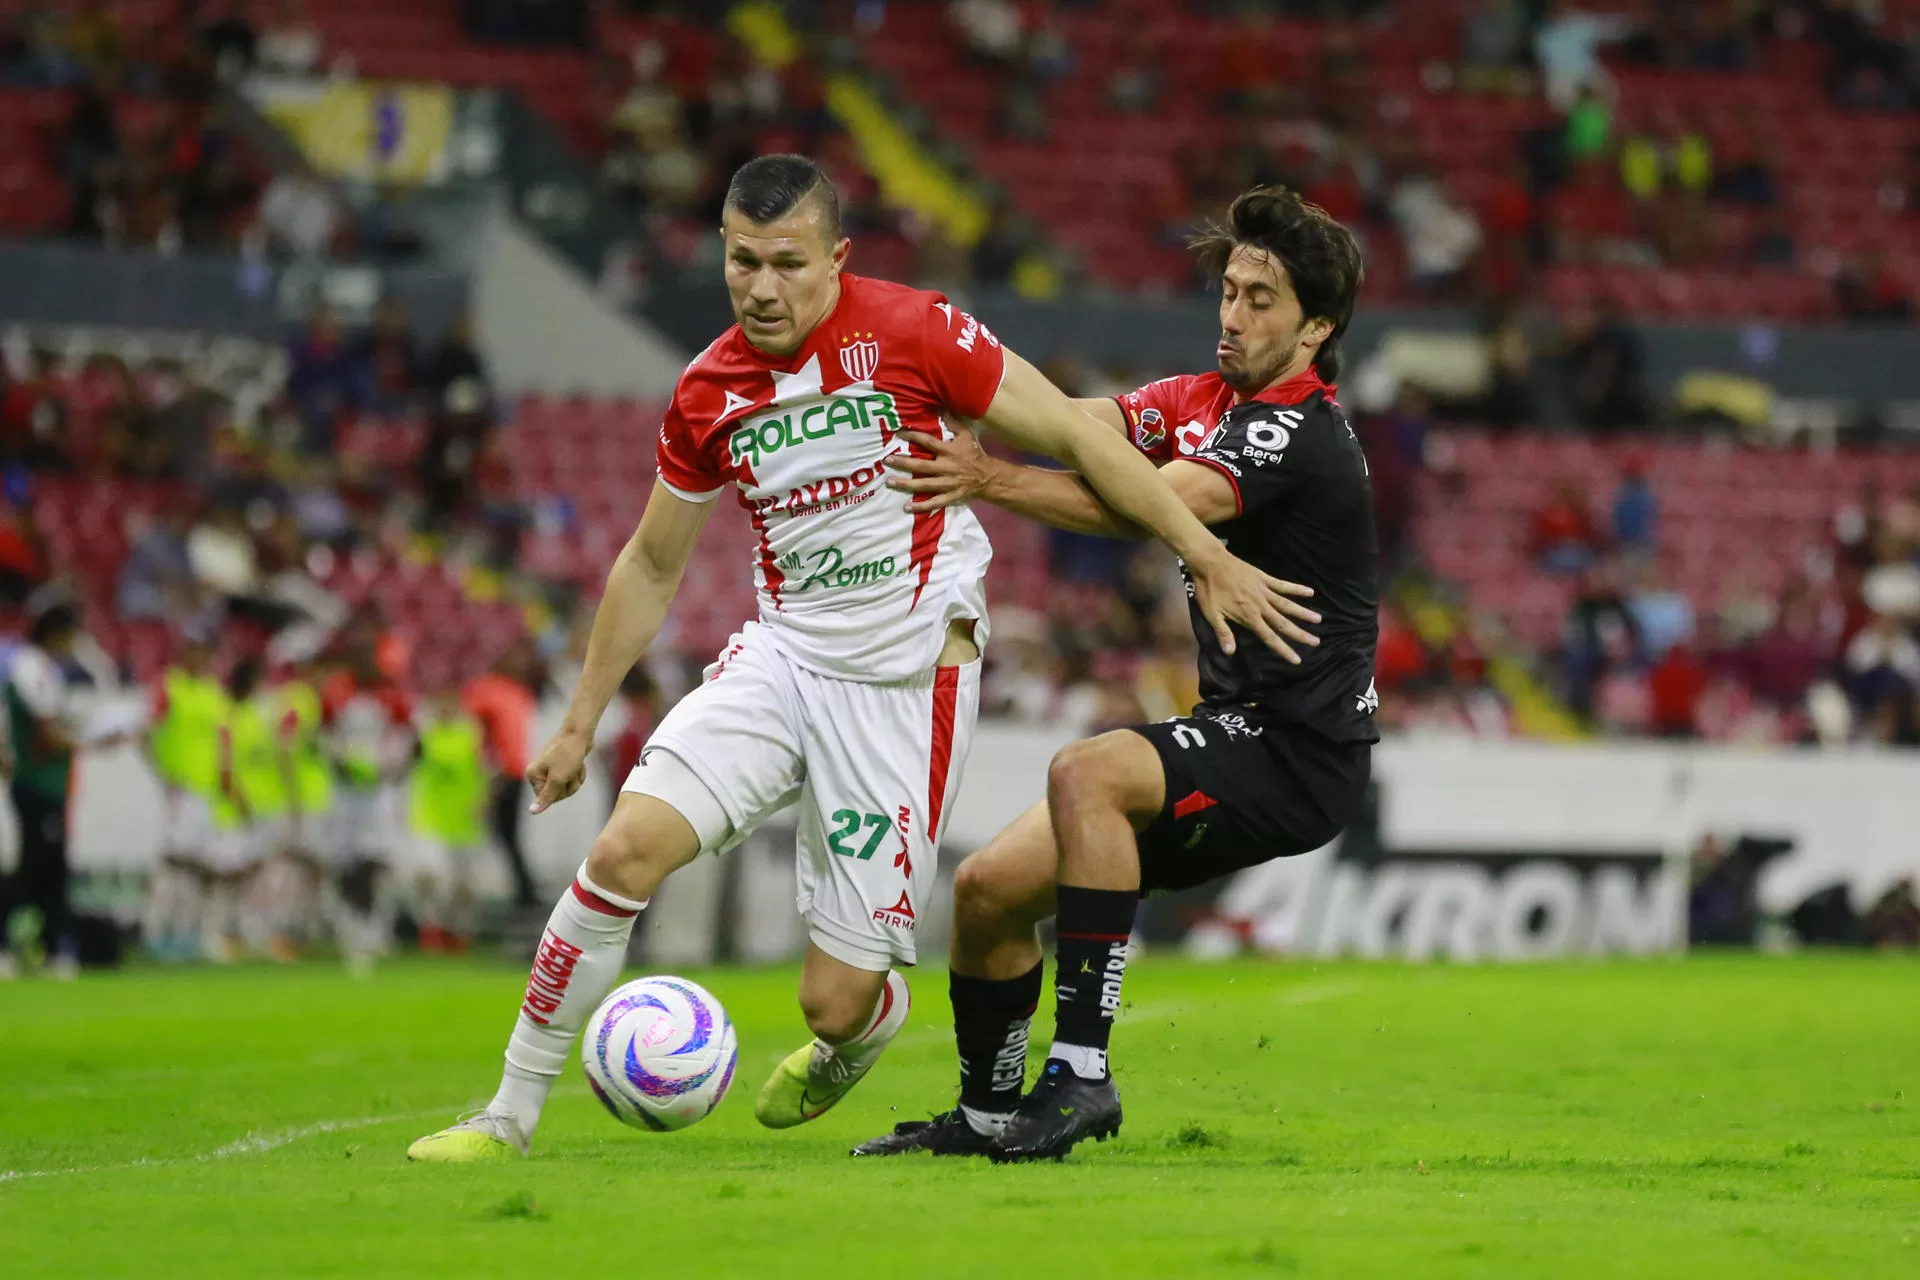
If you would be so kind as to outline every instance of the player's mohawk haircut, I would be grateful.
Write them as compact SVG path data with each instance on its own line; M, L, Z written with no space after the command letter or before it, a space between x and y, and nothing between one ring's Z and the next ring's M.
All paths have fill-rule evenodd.
M836 190L825 172L812 159L796 154L776 154L757 157L741 166L730 180L723 207L737 211L757 225L765 225L791 212L807 198L819 198L824 216L824 229L829 245L838 241L841 235L840 209Z
M1342 361L1340 339L1348 327L1364 272L1358 246L1350 231L1320 207L1281 185L1253 187L1234 199L1224 223L1210 221L1188 240L1200 263L1214 278L1223 274L1235 251L1243 245L1265 250L1285 270L1306 319L1325 318L1333 323L1332 332L1317 350L1313 366L1328 382L1338 377Z

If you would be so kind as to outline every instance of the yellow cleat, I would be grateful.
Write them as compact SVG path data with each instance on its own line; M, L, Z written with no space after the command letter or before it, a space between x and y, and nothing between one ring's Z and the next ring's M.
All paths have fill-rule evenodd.
M834 1047L818 1039L792 1053L780 1063L758 1093L754 1115L764 1127L779 1129L794 1127L817 1118L838 1103L870 1071L906 1020L911 1003L905 981L897 972L889 975L880 1006L869 1029L854 1042Z
M855 1071L827 1045L817 1040L792 1053L778 1065L760 1090L755 1102L755 1116L763 1126L775 1129L794 1127L817 1118L835 1105L865 1073L864 1069Z
M410 1161L428 1163L467 1163L508 1160L524 1157L528 1151L528 1139L522 1135L512 1117L502 1114L482 1113L440 1131L417 1140L407 1149L407 1157Z

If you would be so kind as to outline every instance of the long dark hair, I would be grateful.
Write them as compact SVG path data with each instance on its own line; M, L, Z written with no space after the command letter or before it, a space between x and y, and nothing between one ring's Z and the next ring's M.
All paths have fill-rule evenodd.
M1337 379L1342 361L1340 339L1348 327L1364 272L1358 246L1351 232L1322 208L1281 185L1255 187L1239 195L1229 208L1225 222L1208 222L1189 239L1189 245L1208 274L1219 278L1236 249L1243 245L1256 247L1271 255L1284 269L1302 309L1304 319L1323 318L1333 323L1332 331L1315 352L1314 366L1326 381Z

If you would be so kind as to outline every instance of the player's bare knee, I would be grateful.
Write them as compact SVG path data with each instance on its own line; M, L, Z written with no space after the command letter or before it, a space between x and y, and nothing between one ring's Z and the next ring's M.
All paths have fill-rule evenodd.
M1069 804L1074 806L1115 803L1118 797L1115 735L1109 734L1073 743L1056 753L1048 768L1048 797L1051 805Z
M961 863L955 874L953 883L955 932L960 936L985 940L1030 930L1045 913L1030 909L1018 887L1008 883L992 859L977 853Z
M992 918L996 913L997 902L995 888L985 860L976 853L963 861L955 871L953 883L954 910L957 926L979 923Z
M802 990L800 998L802 1012L809 1029L818 1037L830 1043L841 1043L856 1038L866 1029L879 993L848 985L837 984L818 990Z
M645 844L638 834L611 822L593 841L586 861L587 873L595 885L622 895L643 898L650 896L653 878L648 871L649 854Z

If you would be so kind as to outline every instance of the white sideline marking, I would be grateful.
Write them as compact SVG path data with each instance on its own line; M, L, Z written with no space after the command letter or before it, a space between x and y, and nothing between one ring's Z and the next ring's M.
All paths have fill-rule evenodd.
M436 1107L431 1109L379 1116L323 1121L274 1134L250 1133L212 1150L188 1157L146 1158L127 1162L46 1170L0 1170L0 1184L17 1180L212 1162L240 1156L262 1154L313 1136L447 1115L452 1108ZM587 1091L576 1086L561 1085L553 1090L549 1097L584 1095Z
M46 1170L0 1170L0 1183L16 1180L125 1170L129 1169L214 1162L241 1156L261 1154L315 1136L443 1115L447 1108L388 1115L324 1121L272 1134L250 1133L210 1151L188 1157L166 1158L145 1158L127 1162Z

